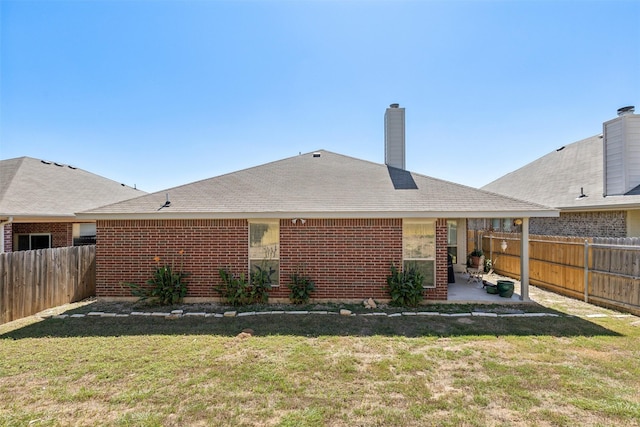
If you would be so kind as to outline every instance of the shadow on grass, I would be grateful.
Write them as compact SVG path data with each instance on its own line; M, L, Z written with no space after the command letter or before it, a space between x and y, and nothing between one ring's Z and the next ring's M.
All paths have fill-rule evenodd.
M378 316L344 316L336 314L274 314L237 317L193 317L189 316L173 319L149 316L105 317L90 316L79 318L49 318L0 335L1 339L16 339L50 337L108 337L144 335L203 335L236 336L245 329L251 329L254 336L289 335L308 337L331 336L393 336L416 337L487 336L555 336L560 337L583 336L622 336L616 332L582 318L569 316L543 307L530 307L529 312L543 312L555 314L559 316L529 317L495 317L473 316L469 314L474 311L495 312L500 310L485 307L477 308L466 306L446 306L449 313L468 313L464 316L400 316L396 317ZM431 311L431 307L421 307L423 311ZM66 313L71 315L76 309Z

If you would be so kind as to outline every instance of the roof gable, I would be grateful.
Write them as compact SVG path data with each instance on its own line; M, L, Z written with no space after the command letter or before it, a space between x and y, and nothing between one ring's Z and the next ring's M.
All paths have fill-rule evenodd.
M346 216L377 217L400 216L479 217L498 212L536 212L543 216L556 216L555 212L546 207L538 205L375 163L322 150L300 155L185 185L81 213L91 217L143 217L147 218L210 217L280 217L290 215L313 217L342 217ZM167 198L171 201L170 206L162 208Z

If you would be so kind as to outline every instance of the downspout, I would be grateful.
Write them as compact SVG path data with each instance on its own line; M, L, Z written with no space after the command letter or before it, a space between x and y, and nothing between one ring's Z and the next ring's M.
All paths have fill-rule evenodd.
M4 234L5 236L4 230L4 226L13 222L13 216L10 216L7 221L0 222L0 253L4 253L5 251L5 241Z

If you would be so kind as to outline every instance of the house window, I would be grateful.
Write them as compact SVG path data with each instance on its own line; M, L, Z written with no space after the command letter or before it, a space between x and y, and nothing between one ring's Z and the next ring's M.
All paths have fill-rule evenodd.
M453 220L447 220L447 248L448 254L451 258L453 264L457 264L457 251L458 247L457 238L457 221Z
M17 234L17 251L27 250L31 250L44 249L51 248L51 234L45 233L35 233L31 234Z
M249 266L251 273L260 270L272 272L270 276L272 282L272 286L279 286L279 220L259 220L250 222L249 227Z
M74 223L72 228L73 232L73 246L87 245L91 245L96 244L96 223Z
M418 221L414 220L403 220L403 267L405 271L410 268L416 268L424 275L424 280L423 286L427 288L431 288L435 287L435 260L436 250L435 227L435 221L429 220Z

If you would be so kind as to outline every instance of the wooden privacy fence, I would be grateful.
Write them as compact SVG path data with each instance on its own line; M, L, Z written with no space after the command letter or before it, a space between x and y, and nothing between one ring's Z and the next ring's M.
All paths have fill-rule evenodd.
M531 284L564 295L600 305L640 315L640 238L590 238L529 235L529 280ZM520 234L470 231L468 238L471 249L480 241L486 257L491 259L495 273L520 279Z
M76 301L95 295L96 272L95 263L95 245L70 247L6 253L0 254L0 324L28 316L49 308Z

